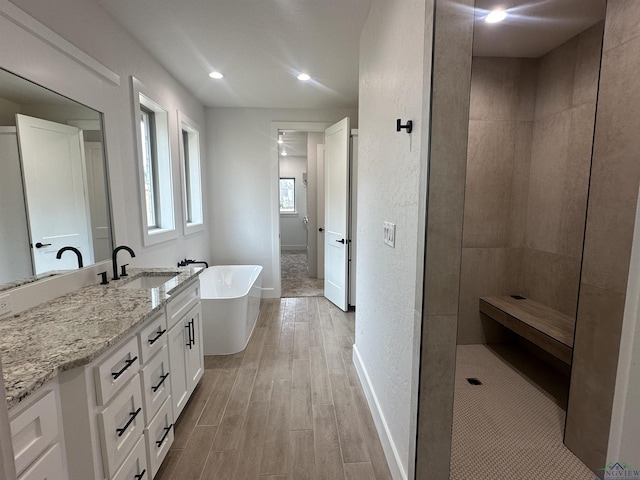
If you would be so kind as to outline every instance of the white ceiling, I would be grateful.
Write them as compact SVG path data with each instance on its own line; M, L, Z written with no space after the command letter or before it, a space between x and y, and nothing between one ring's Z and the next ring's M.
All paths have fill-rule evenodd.
M98 0L101 5L206 106L300 108L331 108L356 107L358 98L358 71L359 37L373 0ZM312 81L304 83L295 78L300 71L310 73ZM217 82L207 76L213 70L218 70L226 76Z
M279 153L286 152L288 156L307 156L307 132L303 131L298 131L284 130L286 131L279 131L282 136L283 143L279 145Z
M372 0L96 0L185 86L206 106L293 108L327 108L356 107L358 99L358 70L359 40ZM604 18L605 0L477 0L474 54L482 56L515 56L538 57ZM499 6L506 9L511 14L503 23L490 25L483 21L484 12ZM309 73L313 79L305 84L294 78L301 70ZM207 76L212 70L220 70L226 78L216 81Z
M521 57L538 58L604 18L607 0L476 0L476 18L474 30L474 56ZM503 8L509 15L502 23L489 24L484 21L486 14L494 8Z

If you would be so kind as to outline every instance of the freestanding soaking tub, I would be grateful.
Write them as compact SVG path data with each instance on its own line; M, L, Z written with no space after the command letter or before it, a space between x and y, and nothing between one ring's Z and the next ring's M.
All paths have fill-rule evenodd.
M206 269L200 276L203 334L203 347L205 355L220 355L237 353L243 350L246 346L254 329L259 312L261 293L261 279L262 266L256 265L230 265L228 266L213 266Z

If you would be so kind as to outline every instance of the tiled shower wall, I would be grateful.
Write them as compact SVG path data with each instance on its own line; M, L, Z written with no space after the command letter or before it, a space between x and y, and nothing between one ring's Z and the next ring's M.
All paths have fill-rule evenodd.
M468 153L465 202L458 344L489 343L500 341L502 332L494 322L481 320L478 311L478 296L521 294L571 316L576 314L596 100L603 24L597 24L538 59L477 57L473 59Z
M640 61L640 3L636 0L608 1L598 102L588 210L572 372L565 438L565 444L592 469L605 467L623 317L640 177L640 134ZM637 459L618 459L633 464Z

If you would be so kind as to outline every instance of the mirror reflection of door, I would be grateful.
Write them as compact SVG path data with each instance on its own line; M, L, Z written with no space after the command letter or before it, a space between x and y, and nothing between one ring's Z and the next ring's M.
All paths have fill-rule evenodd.
M92 263L94 258L89 215L86 172L82 131L75 127L17 114L16 118L23 174L23 180L28 199L27 206L35 275L50 271L78 268L77 259L74 255L63 256L60 260L56 259L57 250L65 246L72 246L79 250L87 263Z
M0 157L2 161L2 173L0 177L0 244L5 248L0 248L0 284L6 283L33 275L28 230L26 219L22 178L20 167L18 143L16 129L13 125L6 127L0 127Z

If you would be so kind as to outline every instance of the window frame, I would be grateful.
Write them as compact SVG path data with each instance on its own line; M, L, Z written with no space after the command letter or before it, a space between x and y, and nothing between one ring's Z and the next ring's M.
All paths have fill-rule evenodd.
M297 209L296 194L296 177L287 176L283 177L281 176L278 183L279 189L278 188L279 210L279 214L284 216L289 215L298 215ZM282 210L281 182L284 180L290 180L293 182L293 186L292 190L293 194L293 210Z
M203 175L202 168L200 137L200 128L198 124L178 109L177 114L178 122L179 150L182 186L183 216L184 236L203 231L205 228L205 222L202 180Z
M169 129L169 114L167 110L150 98L143 84L133 76L132 80L135 132L137 145L138 169L143 242L145 246L153 245L177 238L177 233L175 223L173 170ZM147 187L144 150L146 142L143 141L142 115L149 115L149 137L151 141L150 150L152 157L151 164L154 171L153 175L154 219L149 217L147 210Z

